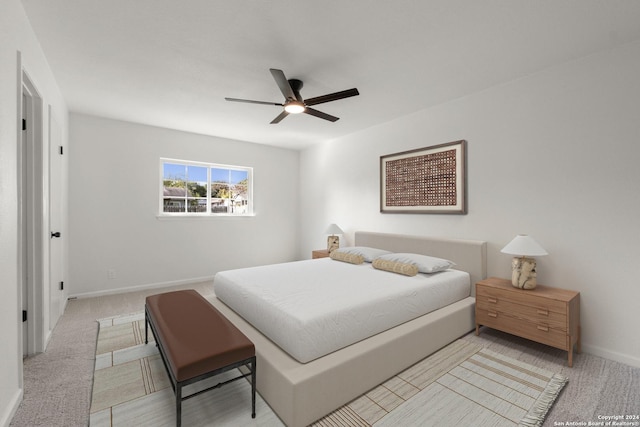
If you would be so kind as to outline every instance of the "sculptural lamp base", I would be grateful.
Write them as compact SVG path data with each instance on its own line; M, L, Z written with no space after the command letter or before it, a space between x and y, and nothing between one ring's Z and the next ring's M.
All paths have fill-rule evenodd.
M329 253L339 248L339 237L335 235L332 235L327 237L327 249Z
M512 261L512 286L522 289L534 289L537 284L536 261L533 258L523 257L514 257Z

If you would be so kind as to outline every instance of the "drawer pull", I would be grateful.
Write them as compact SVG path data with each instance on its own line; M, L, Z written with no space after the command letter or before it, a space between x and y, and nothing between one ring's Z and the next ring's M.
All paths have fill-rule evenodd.
M489 317L497 318L498 317L498 313L489 311L488 313L487 313Z
M488 297L488 302L493 303L497 303L497 299L492 297Z
M537 314L547 316L549 315L549 311L548 310L538 309L537 310Z
M541 331L547 332L549 331L549 327L545 326L537 325L537 329Z

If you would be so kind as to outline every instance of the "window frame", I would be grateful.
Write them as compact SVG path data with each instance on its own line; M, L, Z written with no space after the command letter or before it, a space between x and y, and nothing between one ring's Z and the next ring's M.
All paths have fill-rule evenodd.
M158 218L169 218L173 217L184 218L191 218L198 217L202 218L219 217L247 217L254 216L253 201L253 167L206 162L161 157L159 160L159 177ZM185 166L204 167L207 169L206 198L206 212L189 212L188 204L189 196L187 191L184 196L185 204L185 211L179 212L164 212L164 201L166 197L164 194L164 164L182 165ZM247 172L247 193L246 212L242 213L224 212L213 212L211 192L212 186L212 175L211 170L215 168ZM187 176L186 185L190 182Z

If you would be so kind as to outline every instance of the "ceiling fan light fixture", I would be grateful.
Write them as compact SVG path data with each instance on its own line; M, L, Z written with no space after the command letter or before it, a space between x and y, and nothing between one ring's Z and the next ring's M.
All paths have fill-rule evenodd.
M287 79L283 71L278 69L269 69L284 98L284 103L270 102L233 98L224 98L228 101L277 106L283 107L283 111L275 118L269 124L278 124L290 114L295 114L304 113L325 120L332 122L339 120L339 118L315 109L311 107L313 106L359 95L358 89L354 88L311 98L305 99L300 95L300 90L303 86L303 81L296 79Z
M284 110L289 113L292 114L298 114L304 112L306 108L303 103L302 103L298 101L290 101L284 106Z

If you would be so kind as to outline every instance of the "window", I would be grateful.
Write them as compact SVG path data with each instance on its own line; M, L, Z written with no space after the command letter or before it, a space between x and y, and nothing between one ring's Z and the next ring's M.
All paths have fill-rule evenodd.
M160 210L161 215L253 215L252 196L252 168L248 167L214 164L168 159L161 159Z

